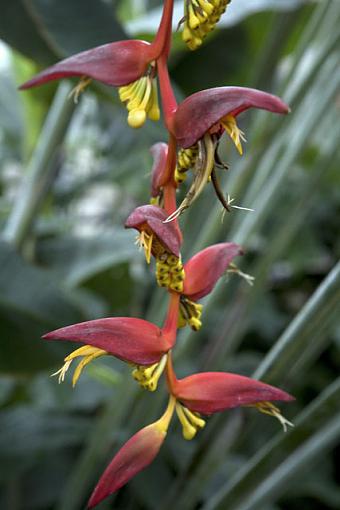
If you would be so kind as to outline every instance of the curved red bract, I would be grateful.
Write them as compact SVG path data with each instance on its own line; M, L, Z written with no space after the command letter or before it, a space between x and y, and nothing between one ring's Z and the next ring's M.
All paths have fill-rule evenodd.
M289 107L278 97L268 93L255 89L240 87L219 87L201 91L194 94L185 99L178 107L172 119L172 131L180 147L187 148L192 146L205 135L204 134L224 117L229 114L235 117L244 111L250 108L255 108L267 110L276 113L285 114L289 112Z
M102 349L116 357L124 361L128 361L140 365L149 365L158 362L160 359L171 347L159 327L143 319L126 317L115 317L113 318L103 318L71 325L48 333L42 337L46 340L60 340L78 342L96 347Z
M136 80L144 74L151 59L151 45L146 42L138 40L128 40L115 42L96 47L71 56L46 69L19 87L23 90L41 85L48 82L64 78L78 76L88 77L114 87L123 86Z
M192 300L195 301L209 294L219 279L227 269L232 260L237 256L242 254L243 252L240 246L234 243L220 243L211 246L199 252L190 259L184 266L185 276L183 293Z
M295 399L291 395L277 388L259 381L243 376L231 373L215 372L201 372L173 382L173 389L175 397L182 403L191 410L200 414L207 415L233 408L257 403L265 401L290 401Z

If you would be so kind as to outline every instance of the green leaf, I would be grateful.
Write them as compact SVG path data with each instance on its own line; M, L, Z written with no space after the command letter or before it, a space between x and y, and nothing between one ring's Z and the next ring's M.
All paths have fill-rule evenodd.
M0 370L13 371L19 371L27 373L49 366L56 361L56 355L61 355L60 346L41 341L40 336L50 329L54 329L60 326L84 320L84 317L74 305L70 298L53 280L50 273L38 269L28 264L6 242L0 242L0 290L1 342Z
M137 251L134 245L134 233L120 228L115 228L110 233L101 235L93 238L85 238L67 237L43 241L38 246L38 257L40 261L56 272L58 276L69 286L75 286L115 265L131 260L137 256Z
M6 464L6 470L2 470L1 478L3 480L10 476L12 470L17 473L18 467L22 461L34 464L42 456L49 456L56 450L63 448L69 448L80 443L87 434L90 423L90 418L68 416L59 412L53 413L50 411L41 411L28 406L18 406L13 409L4 410L0 414L0 425L2 432L0 439L0 462L2 465Z
M113 9L108 3L101 0L82 0L81 4L77 1L71 0L67 2L62 2L58 0L3 0L1 7L0 28L0 37L10 45L28 57L44 65L54 63L56 59L105 43L126 38L125 34L117 20Z

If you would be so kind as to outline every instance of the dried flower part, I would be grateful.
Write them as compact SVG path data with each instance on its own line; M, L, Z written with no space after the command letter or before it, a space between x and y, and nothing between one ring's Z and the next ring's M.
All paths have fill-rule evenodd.
M154 364L150 366L138 366L133 370L132 375L142 388L152 392L157 389L158 382L165 368L167 360L167 355L164 355L159 362Z
M196 303L185 296L183 294L180 299L180 304L178 326L180 328L185 327L186 325L190 326L192 330L197 331L201 328L202 324L200 319L202 314L203 305Z
M158 101L157 81L155 77L152 77L152 74L148 74L129 84L119 88L119 96L121 101L126 104L128 112L128 123L131 128L140 128L145 122L147 118L154 121L158 121L160 117L160 111Z
M177 163L174 176L176 184L180 184L185 181L186 177L186 172L190 169L194 168L198 155L198 146L197 144L187 149L179 149L177 157Z
M89 345L85 345L74 351L64 358L64 365L56 372L51 375L54 376L58 376L58 380L59 384L64 382L65 376L73 360L78 357L81 357L82 359L77 366L75 371L73 375L72 382L73 387L75 386L85 366L95 359L104 355L108 354L105 350L94 347Z
M191 50L195 50L200 47L207 34L214 29L220 18L225 11L230 0L185 0L185 8L184 27L182 35L183 40Z
M251 405L247 406L250 407L254 407L258 409L261 413L266 414L277 419L281 424L283 428L284 432L287 432L289 426L294 428L294 424L287 420L281 413L280 409L271 402L265 401Z
M194 175L193 181L185 197L179 207L168 217L166 221L170 222L179 217L201 194L206 184L210 179L214 166L214 159L216 143L213 139L210 134L205 134L201 141L200 139L197 144L198 148L198 155L195 160Z
M144 248L147 260L150 261L151 252L155 257L159 257L166 252L176 256L178 258L180 254L181 239L178 231L174 224L166 223L167 215L164 209L154 205L145 205L137 208L130 214L125 223L125 228L136 228L140 233L138 240L139 244Z
M90 84L92 81L92 79L85 76L82 76L80 80L76 86L72 89L69 95L70 98L73 97L74 103L77 104L80 96L84 91Z
M176 413L182 426L182 432L184 439L189 440L193 439L198 431L199 430L205 427L205 421L201 418L199 414L191 411L180 403L176 401Z
M163 252L162 254L156 256L156 278L157 282L160 287L165 287L169 289L179 293L183 291L183 286L185 275L182 263L180 257L176 257L176 256L167 252Z

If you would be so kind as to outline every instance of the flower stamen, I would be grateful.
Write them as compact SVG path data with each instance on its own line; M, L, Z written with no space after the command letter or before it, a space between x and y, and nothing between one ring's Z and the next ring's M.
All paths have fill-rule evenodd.
M194 438L198 430L205 426L205 420L201 419L199 413L194 413L178 402L176 402L176 412L180 422L182 426L182 432L183 436L186 440L190 440Z
M67 356L64 360L64 365L56 372L50 375L52 377L58 375L58 384L64 382L65 376L73 360L78 357L83 357L83 358L78 365L73 375L72 382L72 386L75 386L79 378L84 367L93 360L108 353L104 350L96 347L85 345L74 351Z
M238 128L235 117L231 115L227 115L219 121L223 127L234 143L240 155L244 154L243 153L243 149L241 141L246 142L245 134Z
M147 390L152 392L157 389L158 382L165 368L167 360L167 354L165 354L158 363L148 366L143 366L139 365L133 370L132 375L136 381L140 384L141 387Z
M141 127L145 123L147 116L154 121L158 121L160 117L160 111L158 101L158 95L156 78L151 71L147 76L142 77L136 81L119 88L119 96L121 101L125 103L129 113L128 116L128 123L130 127L137 128ZM151 70L155 69L152 65Z
M152 233L148 233L144 230L142 230L142 231L138 233L136 239L136 243L139 247L144 249L145 257L148 264L150 264L151 260L152 246L154 237Z

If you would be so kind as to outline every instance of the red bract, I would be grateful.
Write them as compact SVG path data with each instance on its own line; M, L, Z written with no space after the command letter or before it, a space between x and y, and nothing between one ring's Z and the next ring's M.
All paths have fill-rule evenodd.
M278 97L262 91L254 89L239 87L220 87L201 91L190 96L179 105L172 119L172 131L180 146L184 148L188 148L192 146L199 140L215 125L224 117L228 115L235 117L244 111L250 108L255 108L267 110L276 113L285 114L289 112L289 107Z
M168 146L165 142L160 142L153 145L150 150L154 160L151 175L152 175L151 182L151 193L152 197L157 197L161 186L160 183L166 170L166 166L168 151Z
M294 398L287 393L277 388L253 379L247 377L229 373L217 372L204 372L189 376L179 380L175 379L171 384L174 396L184 405L192 411L207 415L232 408L270 401L290 401Z
M130 214L125 223L125 228L134 228L141 231L148 229L154 234L156 235L162 245L171 253L178 257L179 257L181 240L178 230L176 227L175 223L164 223L168 216L164 209L154 205L145 205L137 208Z
M96 47L69 57L46 69L22 85L19 89L26 89L52 81L68 77L83 76L97 80L111 86L118 87L133 82L142 76L145 72L149 63L152 59L152 47L149 43L138 40L131 40L127 41L120 41Z
M191 258L184 266L185 276L183 293L192 300L195 301L210 293L220 277L222 276L233 259L237 256L243 254L241 247L234 243L220 243L209 247L201 251Z
M61 328L46 334L42 337L46 340L61 340L79 342L101 349L124 361L128 361L140 365L149 365L158 362L161 358L172 346L170 336L164 335L161 329L155 325L142 319L122 317L114 317L94 320L76 324Z
M104 472L93 492L87 507L92 508L98 504L105 498L127 483L131 478L144 469L154 460L166 436L166 431L162 430L156 422L144 428L135 434L120 450L111 462Z

